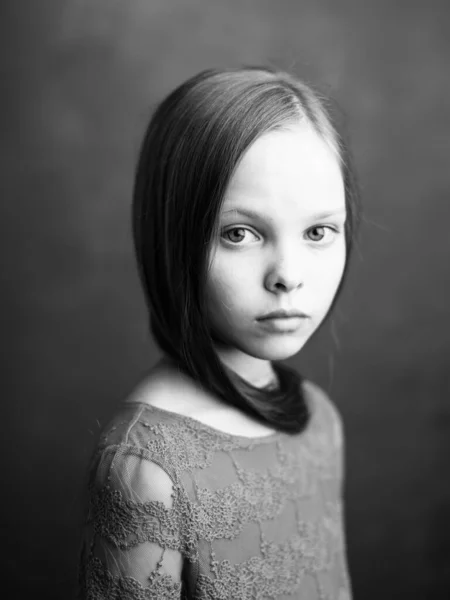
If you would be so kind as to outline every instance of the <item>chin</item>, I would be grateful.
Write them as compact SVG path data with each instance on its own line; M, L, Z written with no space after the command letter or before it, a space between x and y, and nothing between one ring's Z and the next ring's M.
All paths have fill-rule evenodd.
M256 341L254 346L247 343L238 346L241 351L249 355L262 360L273 361L281 361L286 360L296 355L305 345L308 339L291 336L289 338L286 336L274 336L270 339L263 340L259 339Z

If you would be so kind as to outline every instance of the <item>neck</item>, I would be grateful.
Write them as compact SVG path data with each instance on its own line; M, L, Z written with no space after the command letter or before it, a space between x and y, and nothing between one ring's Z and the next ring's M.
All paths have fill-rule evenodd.
M273 368L271 361L256 358L234 349L219 347L216 346L216 351L221 361L230 369L236 373L254 387L264 387L271 384L276 386L278 381L277 376Z

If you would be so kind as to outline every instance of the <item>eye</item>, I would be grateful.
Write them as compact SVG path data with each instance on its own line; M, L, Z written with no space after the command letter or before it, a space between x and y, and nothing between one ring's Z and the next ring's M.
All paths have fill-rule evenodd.
M310 240L314 242L320 242L327 241L329 241L325 239L328 232L329 236L327 237L335 237L333 236L339 232L335 228L328 226L320 225L322 226L315 226L308 230L307 234Z
M242 237L245 236L244 232L248 232L256 237L256 235L248 229L244 227L232 227L222 232L222 237L227 236L226 241L234 245L238 245L242 241ZM231 233L232 237L228 237ZM237 234L236 236L236 232L240 232Z

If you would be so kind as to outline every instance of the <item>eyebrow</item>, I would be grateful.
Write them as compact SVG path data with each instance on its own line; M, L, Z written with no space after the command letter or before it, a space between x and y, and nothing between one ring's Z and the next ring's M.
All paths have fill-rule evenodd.
M263 213L259 213L250 209L238 208L230 209L222 213L224 216L230 213L239 214L246 216L250 218L261 219L261 218L269 221L274 219L269 216ZM347 213L345 208L343 209L338 209L334 210L326 211L312 215L312 220L320 220Z

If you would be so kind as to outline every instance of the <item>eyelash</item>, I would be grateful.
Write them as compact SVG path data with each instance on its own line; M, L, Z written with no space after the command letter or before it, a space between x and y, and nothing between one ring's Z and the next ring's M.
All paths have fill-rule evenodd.
M315 229L327 229L331 231L336 234L340 232L340 229L338 228L327 225L317 225L308 229L308 233L309 232ZM249 231L253 233L249 228L242 226L234 226L229 228L222 231L222 237L228 233L235 230L242 230ZM233 246L237 246L241 245L239 242L235 243L228 240L225 241ZM316 240L309 240L318 245L321 245L322 240L314 241ZM255 235L257 234L252 234Z

